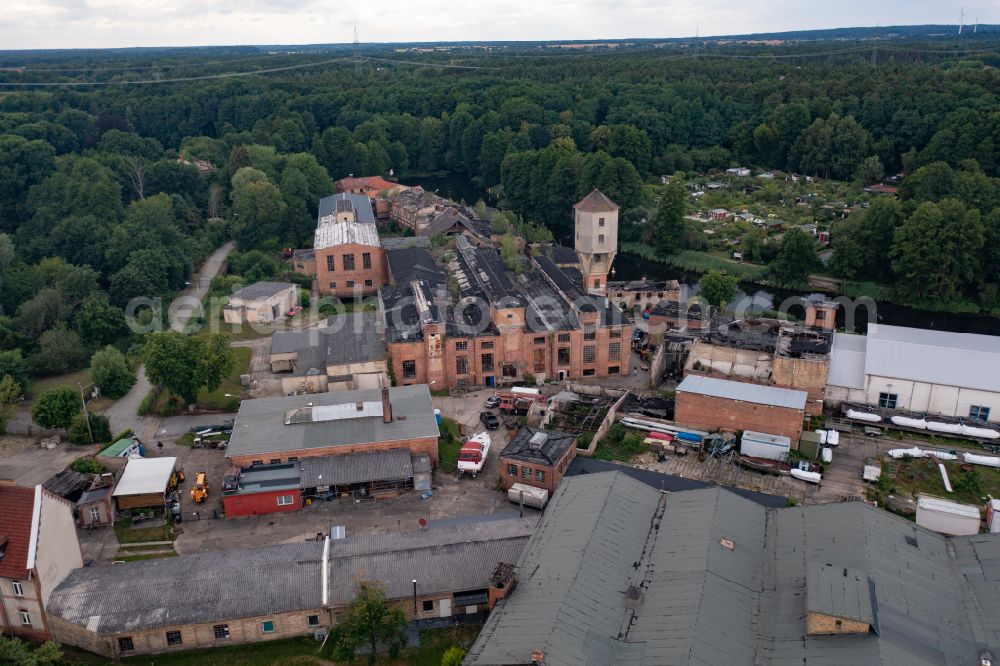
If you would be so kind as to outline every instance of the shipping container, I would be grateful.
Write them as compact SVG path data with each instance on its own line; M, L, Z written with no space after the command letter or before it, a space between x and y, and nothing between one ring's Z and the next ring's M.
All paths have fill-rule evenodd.
M544 489L535 487L520 483L514 483L508 491L508 499L512 502L519 504L523 500L524 505L540 509L544 508L548 499L548 491Z
M969 535L978 533L980 525L980 511L978 507L932 497L920 496L918 500L916 514L916 524L939 533L950 535Z
M747 456L782 461L787 460L790 449L790 439L787 437L747 430L743 434L741 440L741 454Z

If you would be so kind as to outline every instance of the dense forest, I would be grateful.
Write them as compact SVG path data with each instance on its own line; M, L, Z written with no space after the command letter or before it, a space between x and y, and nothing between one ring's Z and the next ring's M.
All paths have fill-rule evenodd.
M430 52L368 46L356 59L342 48L271 54L249 49L0 54L0 305L0 373L19 378L74 369L103 345L126 340L122 312L133 296L169 296L182 288L194 265L224 240L235 239L240 249L271 251L310 243L317 201L347 174L410 176L445 173L470 178L504 206L565 236L572 202L595 186L623 205L626 238L654 243L662 254L686 248L691 235L669 229L691 204L660 186L660 175L688 177L741 164L848 182L873 182L904 173L899 199L880 200L833 226L834 255L827 268L841 278L892 285L899 297L912 302L965 301L996 309L1000 279L1000 76L1000 46L987 34L960 40L815 41L774 46L677 43L597 50L444 48Z

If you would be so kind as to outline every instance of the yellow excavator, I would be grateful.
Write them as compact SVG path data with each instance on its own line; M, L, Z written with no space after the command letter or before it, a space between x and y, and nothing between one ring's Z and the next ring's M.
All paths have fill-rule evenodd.
M204 502L208 496L209 485L208 485L205 472L200 472L196 475L196 479L191 491L191 496L194 503L198 504Z

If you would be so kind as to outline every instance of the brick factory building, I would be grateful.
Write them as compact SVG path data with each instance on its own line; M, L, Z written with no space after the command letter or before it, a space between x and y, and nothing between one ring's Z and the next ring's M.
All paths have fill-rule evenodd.
M223 506L226 518L247 516L264 515L299 510L302 506L302 495L300 485L300 467L298 462L253 466L240 469L237 488L231 491L223 490Z
M547 490L550 494L554 493L569 465L576 456L576 435L564 432L546 430L524 426L502 451L499 457L500 481L506 491L515 483L521 483Z
M629 374L632 325L619 308L604 297L583 291L577 270L575 278L544 255L517 257L523 268L509 272L496 248L475 246L465 235L455 236L456 252L446 267L439 267L429 252L416 247L387 252L393 284L379 291L387 337L396 383L435 383L436 387L497 386L534 377L538 382Z
M436 468L438 459L438 429L429 390L425 384L390 388L344 391L242 401L225 454L232 464L243 467L294 462L307 457L333 456L365 452L405 449L414 455L427 455Z
M795 449L802 430L807 398L807 393L801 391L719 379L697 375L689 375L676 387L675 420L679 424L711 430L718 429L735 431L751 430L781 435L791 439Z
M320 293L345 298L374 294L387 280L385 260L370 201L367 196L355 194L338 194L320 200L317 226L314 239L314 249L317 285Z

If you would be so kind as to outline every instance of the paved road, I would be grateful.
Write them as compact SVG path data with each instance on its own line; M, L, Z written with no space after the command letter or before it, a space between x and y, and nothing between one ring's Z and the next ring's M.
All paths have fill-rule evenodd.
M112 432L118 433L130 428L141 439L154 440L160 419L156 417L138 416L138 408L153 387L146 376L144 365L137 368L137 381L128 393L105 410L103 414L110 418ZM208 292L212 279L219 274L229 253L234 249L234 243L230 241L216 249L202 265L189 286L180 295L171 306L171 329L183 332L196 308L182 302L186 299L203 299Z
M200 309L195 302L202 302L209 290L212 279L218 275L228 255L235 247L234 242L230 241L216 249L202 265L199 271L192 279L190 284L171 305L170 310L171 328L176 331L184 332L190 319L196 310Z

